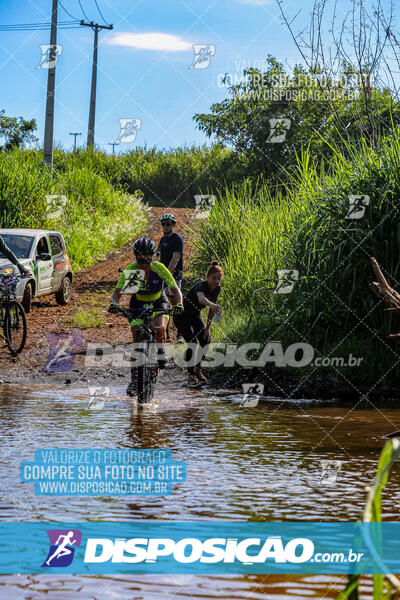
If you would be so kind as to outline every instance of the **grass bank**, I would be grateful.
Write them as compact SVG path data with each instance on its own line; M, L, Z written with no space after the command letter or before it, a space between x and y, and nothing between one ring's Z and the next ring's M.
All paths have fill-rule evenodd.
M86 161L81 162L71 159L61 167L58 163L57 154L53 172L42 166L42 152L29 150L15 150L0 153L0 222L2 227L53 228L61 231L66 241L73 268L77 270L92 265L113 249L121 246L145 230L148 222L148 210L141 200L140 193L127 193L119 186L112 184L106 174ZM56 196L49 203L48 196Z
M394 288L399 287L400 205L400 138L398 133L375 149L362 142L357 152L348 146L345 155L336 150L330 165L314 167L307 151L299 159L297 173L290 179L285 196L271 194L265 187L256 188L245 185L229 190L219 196L210 218L202 222L194 238L196 253L193 263L195 274L201 273L212 258L219 258L226 273L221 300L225 308L225 316L214 337L238 343L280 341L284 351L291 344L305 343L312 346L314 358L311 364L298 368L279 368L279 374L289 372L304 382L322 379L353 388L355 393L364 385L388 386L397 382L398 350L386 342L387 334L400 331L400 321L387 312L368 288L373 276L370 264L371 255L378 260L389 283ZM275 293L278 282L277 271L281 269L297 270L300 275L290 294ZM361 360L358 367L333 364L317 367L313 364L316 358L343 358L346 363L350 353ZM361 207L360 218L349 218L350 195L368 196ZM278 373L273 361L268 364L267 372Z

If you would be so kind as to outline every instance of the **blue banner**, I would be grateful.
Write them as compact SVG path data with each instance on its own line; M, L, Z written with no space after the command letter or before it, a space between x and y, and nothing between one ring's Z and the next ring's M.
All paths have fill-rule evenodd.
M304 522L300 523L190 522L135 521L118 523L2 523L0 542L0 574L70 573L79 574L129 574L173 574L232 573L265 574L368 574L400 572L400 523L346 523Z

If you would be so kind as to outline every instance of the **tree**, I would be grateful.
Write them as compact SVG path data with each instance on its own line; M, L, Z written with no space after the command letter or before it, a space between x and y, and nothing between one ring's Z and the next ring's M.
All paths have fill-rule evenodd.
M196 114L194 118L199 128L209 136L215 136L247 159L249 175L264 174L270 182L278 182L286 177L288 169L297 164L296 156L309 144L314 160L329 159L333 151L329 145L343 146L343 141L351 139L356 145L363 136L362 132L370 132L374 128L363 99L363 85L354 66L343 60L339 73L328 75L319 64L308 67L296 64L290 73L275 57L268 56L265 72L252 68L245 70L243 80L231 86L226 78L230 96L221 102L212 105L210 114ZM400 111L397 106L393 107L389 89L370 88L370 94L380 118L380 132L387 134L392 131L392 117L400 123Z
M309 27L295 32L295 22L302 9L293 18L288 16L283 7L283 0L277 0L284 21L307 68L313 70L318 67L316 72L319 86L323 77L333 78L345 65L347 71L351 72L353 80L358 92L358 102L354 104L350 131L335 103L331 102L329 108L335 121L343 136L350 140L354 131L359 138L363 137L374 146L387 134L387 128L391 129L390 113L399 113L399 81L397 75L400 68L400 44L394 32L395 22L395 4L393 0L341 0L340 2L328 0L314 0ZM379 91L386 93L385 108L381 106Z
M18 118L5 116L5 112L3 109L0 113L0 138L4 139L3 149L8 150L12 149L14 147L20 147L27 143L39 141L32 133L37 129L37 124L35 119L29 120L25 120L21 117Z

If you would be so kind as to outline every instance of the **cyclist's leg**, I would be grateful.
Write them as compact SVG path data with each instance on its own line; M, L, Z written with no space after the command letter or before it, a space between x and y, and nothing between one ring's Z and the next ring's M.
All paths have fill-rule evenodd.
M157 315L157 312L164 312L169 310L169 303L165 294L161 294L160 298L152 302L153 306L153 312L155 313L155 317L150 321L155 330L157 347L158 364L160 368L165 367L168 362L165 352L164 347L166 340L166 333L169 319L167 315Z
M131 356L130 377L130 381L127 388L127 395L134 395L135 389L135 385L137 365L135 364L133 356L134 356L134 350ZM134 347L135 349L135 344L137 341L137 333L140 327L136 325L131 328L132 336Z
M137 366L134 361L131 363L130 374L130 382L128 388L129 393L134 392L135 380ZM134 310L144 305L144 303L136 299L135 295L132 295L130 302L129 309ZM135 345L137 342L137 334L140 328L140 325L131 326L132 338L134 346L133 347L135 350ZM134 350L133 353L134 356Z

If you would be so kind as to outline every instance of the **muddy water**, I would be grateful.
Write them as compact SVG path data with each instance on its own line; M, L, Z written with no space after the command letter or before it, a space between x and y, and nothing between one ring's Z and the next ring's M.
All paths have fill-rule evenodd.
M372 479L384 435L400 428L400 412L395 409L352 409L305 401L289 406L272 399L253 408L240 407L235 396L162 388L151 407L141 411L124 396L122 388L112 388L110 398L102 410L88 410L88 390L39 386L29 388L2 385L0 389L0 484L1 520L6 521L125 521L137 519L188 520L314 521L357 520L363 505L366 487ZM273 576L117 576L97 577L46 575L0 577L0 598L37 599L114 598L119 600L252 599L335 598L343 582L342 578L322 575L303 577ZM187 461L187 482L174 485L174 494L164 497L75 498L34 496L33 485L19 482L19 462L32 459L35 448L60 448L171 448L175 460ZM384 519L398 521L400 501L399 469L395 467L383 498ZM335 484L321 483L321 460L339 460L343 463ZM370 597L368 580L362 597Z

